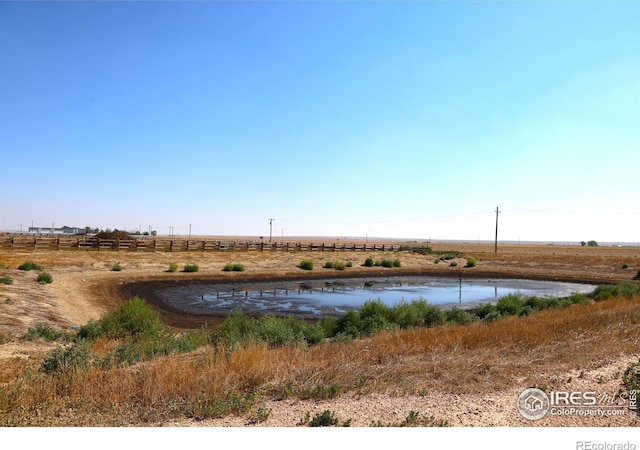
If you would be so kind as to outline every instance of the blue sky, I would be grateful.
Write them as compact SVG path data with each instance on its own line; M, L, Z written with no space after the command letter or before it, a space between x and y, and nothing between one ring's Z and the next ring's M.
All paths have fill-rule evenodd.
M268 236L270 218L274 218L272 234L484 240L494 239L496 206L500 208L499 239L510 240L640 242L640 179L637 167L640 141L640 2L354 1L150 2L0 2L0 230L17 230L31 226L71 226L149 230L149 226L161 233L192 234Z

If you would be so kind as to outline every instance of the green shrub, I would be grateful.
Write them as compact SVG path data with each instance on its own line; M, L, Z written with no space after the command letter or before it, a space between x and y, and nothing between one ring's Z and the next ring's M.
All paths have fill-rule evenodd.
M633 282L622 282L615 285L598 285L595 290L593 296L595 300L606 300L612 297L619 296L624 296L628 298L636 296L640 296L640 286L632 283Z
M495 317L495 313L500 314L496 309L495 305L491 304L484 304L473 309L472 312L475 316L484 321L486 317L493 314L492 318Z
M309 427L323 427L334 426L338 424L338 420L335 416L335 412L328 410L326 410L321 413L316 414L313 418L309 423Z
M346 313L339 318L338 319L336 325L336 334L341 334L352 337L358 337L362 332L362 328L363 326L362 321L358 312L353 310Z
M313 261L309 260L303 260L305 261L301 261L300 266L301 269L308 270L313 270L314 266Z
M49 325L43 324L38 324L34 327L29 327L27 331L20 339L23 340L32 341L37 339L42 338L49 342L55 341L59 339L65 339L68 337L67 333L55 329Z
M324 263L324 268L330 269L334 268L335 263L332 261L328 261Z
M467 258L467 262L465 267L471 268L477 266L477 261L473 258Z
M383 267L390 268L394 266L394 264L392 260L385 259L381 261L380 264Z
M176 263L170 263L168 271L172 273L177 272L178 266L178 264Z
M347 261L346 263L346 267L350 268L351 267L353 266L353 262L351 261Z
M366 258L364 264L364 266L369 267L373 267L374 265L374 260L371 258Z
M42 365L42 370L46 373L62 373L73 374L84 369L88 368L92 361L93 356L87 341L83 340L79 340L73 346L67 347L59 346L49 352L45 358Z
M402 328L417 327L425 325L425 316L424 312L426 308L427 304L424 299L414 300L410 303L402 299L392 307L392 322Z
M42 270L41 266L33 262L25 262L18 267L19 270L29 271L34 270Z
M41 284L49 284L53 282L53 278L51 274L44 272L40 274L39 274L36 281Z
M183 269L183 272L190 272L190 273L199 271L199 266L196 264L186 264Z
M516 293L514 294L509 294L499 299L496 304L496 308L499 313L504 316L507 315L520 315L525 305L522 294Z
M395 259L394 261L393 259L392 266L395 267L401 267L401 261L399 259Z
M112 266L112 271L121 271L122 269L121 265L117 263Z
M11 285L13 284L13 280L11 277L7 276L0 278L0 284Z
M86 325L81 327L79 331L79 337L84 339L95 340L99 338L104 337L115 339L122 338L142 339L151 340L166 336L170 333L161 320L159 314L152 309L144 300L136 296L127 301L114 310L109 312L97 321L91 321Z
M229 263L224 266L223 271L244 271L245 269L244 265L237 263L233 264Z
M589 299L583 294L577 293L573 293L569 296L568 300L569 300L571 304L587 304L589 303Z
M459 264L455 261L452 261L450 264L451 267L457 267L458 265Z
M337 270L345 270L345 264L342 262L334 262L334 269Z
M324 316L318 321L318 325L323 331L324 336L331 337L336 335L337 331L337 318L328 316Z
M629 391L634 390L637 392L640 392L640 363L631 363L627 368L623 376L623 382L625 386Z
M454 307L446 312L446 322L454 324L467 324L473 322L475 319L474 315L473 315L468 312L458 308Z

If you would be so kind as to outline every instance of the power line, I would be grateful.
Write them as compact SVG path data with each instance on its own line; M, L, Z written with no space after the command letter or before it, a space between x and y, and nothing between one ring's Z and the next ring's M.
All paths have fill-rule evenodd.
M272 224L275 219L271 218L269 219L270 223L270 230L269 241L271 244L272 240Z

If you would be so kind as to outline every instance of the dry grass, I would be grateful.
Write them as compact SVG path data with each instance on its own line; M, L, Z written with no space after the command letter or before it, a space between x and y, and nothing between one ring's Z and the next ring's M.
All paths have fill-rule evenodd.
M211 347L181 356L167 356L129 368L91 369L86 372L54 376L34 372L32 363L16 361L13 370L1 371L0 425L154 425L170 419L184 417L203 418L246 413L259 398L329 398L348 391L359 393L382 392L401 394L413 394L435 389L458 394L507 389L517 385L560 387L563 381L555 379L553 374L570 370L591 369L621 355L637 352L640 335L640 303L638 299L617 298L607 301L536 313L523 318L513 317L488 324L415 329L380 334L351 342L329 343L306 349L287 347L272 349L257 345L227 353L223 347ZM95 351L107 352L115 343L108 341L96 344ZM21 379L10 374L17 370L25 371Z

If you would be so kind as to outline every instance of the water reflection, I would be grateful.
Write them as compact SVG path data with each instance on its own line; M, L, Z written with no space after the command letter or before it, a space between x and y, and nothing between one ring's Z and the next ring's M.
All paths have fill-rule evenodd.
M544 297L563 297L575 292L590 293L596 286L570 283L496 279L484 280L469 280L428 277L390 277L382 279L317 280L281 282L267 282L247 284L219 284L187 285L162 289L158 293L165 301L184 312L193 313L225 314L237 308L250 312L270 313L276 315L312 316L339 315L359 307L368 300L379 299L388 306L392 306L403 300L408 301L421 298L444 308L455 306L472 306L480 303L493 302L510 293L519 293L529 296L534 295Z

